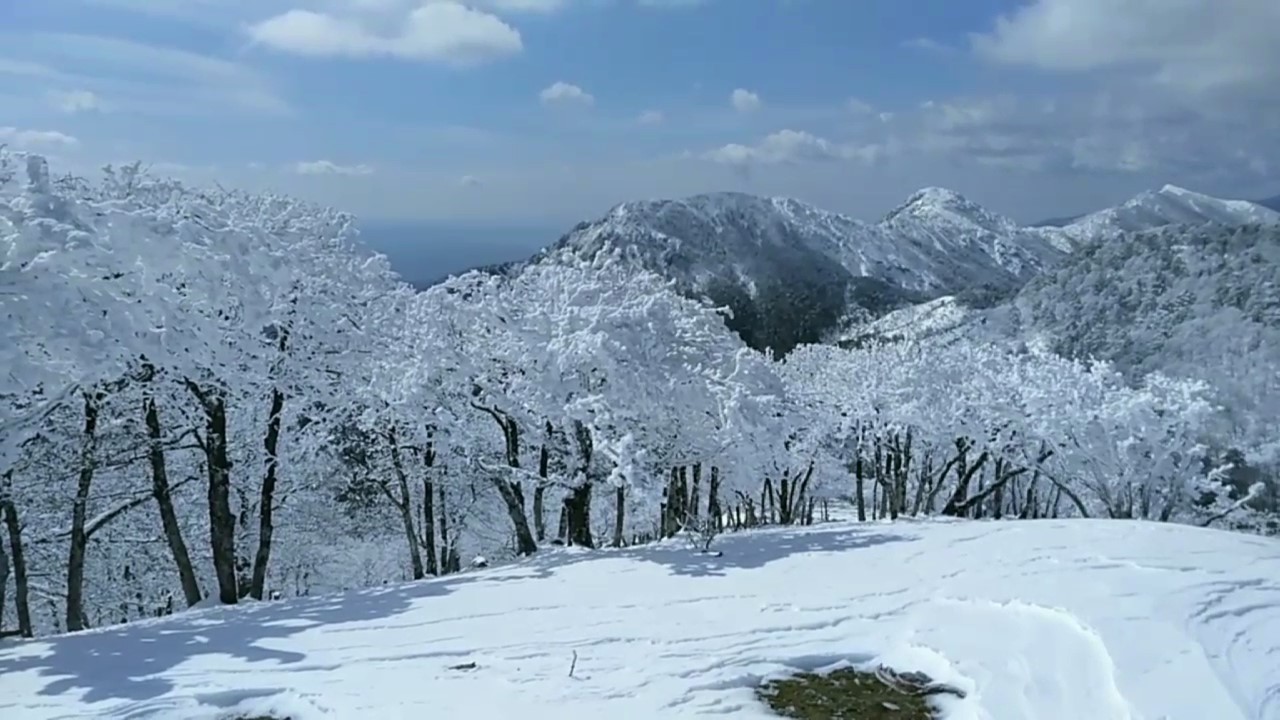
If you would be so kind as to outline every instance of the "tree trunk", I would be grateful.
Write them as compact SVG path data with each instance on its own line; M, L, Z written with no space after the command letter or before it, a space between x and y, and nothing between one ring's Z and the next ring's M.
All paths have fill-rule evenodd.
M550 455L549 445L554 428L549 420L545 425L546 438L540 449L538 470L539 482L534 491L533 507L535 534L538 542L544 542L546 538L545 491L549 483Z
M433 427L428 426L426 444L423 450L424 471L422 516L423 520L422 534L425 553L426 573L432 576L440 575L437 551L434 500L435 494L433 476L437 455L434 437L436 432Z
M445 483L438 486L438 505L440 533L442 543L440 555L442 574L460 571L460 558L450 536L450 528L448 516L448 507Z
M861 451L859 450L854 463L855 485L856 504L859 522L865 522L867 519L865 497L864 468Z
M624 543L625 513L625 488L620 486L615 489L615 519L612 545L616 548L622 547Z
M723 530L723 514L719 497L720 493L720 480L719 467L712 465L710 471L710 475L708 493L708 512L711 520L715 525L717 532Z
M28 638L34 637L29 600L29 583L24 546L21 534L21 526L14 501L10 499L0 499L0 514L3 518L8 534L10 556L15 584L15 604L20 636Z
M590 519L590 512L592 493L592 484L588 481L573 489L565 500L568 517L568 544L589 548L594 548Z
M967 507L964 502L968 495L968 488L973 477L985 464L990 456L988 452L983 451L974 464L963 471L959 478L954 492L942 511L942 515L960 517Z
M429 476L423 478L423 504L422 511L423 521L422 536L425 555L425 571L427 575L440 576L440 564L438 560L435 525L434 495L435 491L434 485Z
M208 509L210 524L210 540L215 572L219 587L219 600L224 604L237 604L240 596L236 568L236 550L235 537L236 519L230 504L231 481L225 398L216 390L206 389L189 380L185 384L201 405L205 416L206 434L203 442L208 478Z
M389 495L400 514L409 549L412 575L414 580L424 579L425 573L416 530L414 524L408 479L398 443L398 434L393 426L387 434L395 477L397 483L398 497Z
M285 396L278 388L272 388L271 405L264 442L266 465L260 494L258 543L253 564L250 595L258 601L264 598L266 574L270 558L274 527L273 513L274 507L274 496L278 477L279 455L278 451L281 432L283 408Z
M576 420L573 423L574 436L578 449L581 472L581 484L573 489L566 501L566 508L568 512L568 544L590 548L594 548L590 518L592 494L592 465L594 458L594 448L590 430L584 423Z
M695 528L700 516L700 498L702 466L701 462L695 462L692 468L692 476L688 514L690 521Z
M500 477L493 477L492 481L497 489L512 522L515 535L517 554L523 556L532 555L537 552L538 545L525 514L525 506L523 490L518 479L513 481ZM499 410L472 403L473 406L487 413L494 419L503 433L506 455L507 465L514 470L521 468L520 457L520 435L519 426L514 419Z
M82 443L77 487L72 506L72 519L66 582L66 596L65 619L67 632L83 630L86 625L83 607L84 574L88 539L86 529L88 501L95 470L95 447L100 395L84 395Z
M156 502L166 540L175 562L187 607L193 606L202 599L200 588L181 529L173 503L167 469L167 464L162 441L162 432L156 400L149 397L144 402L144 416L149 441L148 454L152 477L152 495Z

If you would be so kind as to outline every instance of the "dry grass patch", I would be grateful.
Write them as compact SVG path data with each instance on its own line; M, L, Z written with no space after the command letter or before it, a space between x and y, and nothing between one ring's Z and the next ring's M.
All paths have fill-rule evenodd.
M843 668L827 673L802 673L782 679L768 681L757 689L757 696L780 716L800 720L937 720L940 716L924 695L908 694L893 688L878 679L874 673L848 668Z

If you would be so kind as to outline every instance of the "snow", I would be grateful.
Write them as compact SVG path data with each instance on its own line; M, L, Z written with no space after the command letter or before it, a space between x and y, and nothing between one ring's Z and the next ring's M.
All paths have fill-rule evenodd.
M770 717L751 691L762 679L802 669L880 662L924 672L969 692L966 699L939 699L948 720L1274 720L1280 717L1280 544L1276 540L1166 524L1079 521L836 523L723 537L720 557L701 555L680 542L618 551L555 550L515 565L335 596L191 612L165 619L0 647L0 717L33 720L61 718L224 718L230 711L287 713L294 718L591 718Z
M860 340L866 338L875 338L884 341L907 340L918 340L938 335L957 328L972 316L973 311L953 296L944 296L933 300L890 312L873 321L853 328L842 336L839 341Z
M1141 231L1173 224L1196 224L1213 223L1231 226L1250 224L1280 224L1280 213L1255 203L1242 200L1222 199L1167 184L1157 190L1144 192L1118 206L1091 213L1060 228L1038 228L1047 237L1058 236L1070 238L1074 242L1107 237L1126 231Z

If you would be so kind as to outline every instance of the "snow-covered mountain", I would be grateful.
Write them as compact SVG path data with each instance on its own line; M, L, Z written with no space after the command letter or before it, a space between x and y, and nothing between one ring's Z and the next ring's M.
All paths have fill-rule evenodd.
M852 320L866 319L939 296L985 288L1001 293L1011 292L1063 254L1044 235L1024 232L1011 220L997 215L951 191L929 188L916 193L878 223L867 223L787 198L768 198L739 193L712 193L676 200L651 200L621 203L595 222L582 223L530 262L538 262L566 251L587 257L618 250L647 268L676 280L684 290L729 306L734 312L733 326L753 345L785 352L799 343L822 341Z
M733 309L732 325L752 346L784 352L799 344L860 336L856 328L887 314L944 296L958 296L962 306L987 306L1011 296L1030 279L1059 264L1075 248L1088 241L1173 224L1280 224L1280 213L1247 201L1218 199L1169 185L1157 191L1145 192L1119 206L1083 216L1056 227L1029 227L982 207L954 191L933 187L919 190L877 222L865 222L788 198L771 198L731 192L704 194L686 198L623 202L595 221L581 223L550 247L525 262L504 266L508 273L566 252L588 257L618 250L644 267L675 280L688 293L705 297Z
M1159 189L1141 193L1121 205L1085 215L1055 228L1037 228L1036 231L1048 237L1067 237L1073 243L1114 236L1126 232L1134 232L1177 224L1198 225L1209 223L1231 226L1251 224L1280 224L1280 212L1251 201L1221 199L1172 185L1166 185Z

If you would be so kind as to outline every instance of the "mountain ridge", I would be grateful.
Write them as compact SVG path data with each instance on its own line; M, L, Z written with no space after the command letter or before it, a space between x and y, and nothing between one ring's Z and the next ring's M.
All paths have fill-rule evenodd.
M846 331L888 313L945 296L961 296L965 305L987 307L1012 296L1029 280L1054 267L1084 243L1166 225L1209 222L1232 225L1256 222L1280 224L1280 213L1247 201L1218 199L1168 184L1059 227L1025 227L972 201L960 193L941 187L922 187L875 223L860 220L787 197L767 197L738 192L705 193L676 199L629 200L617 204L596 220L580 222L554 243L526 260L487 268L491 272L516 273L531 264L551 262L564 253L587 257L615 251L639 266L674 280L682 291L731 308L729 325L754 347L784 354L799 344L825 342L847 335Z

